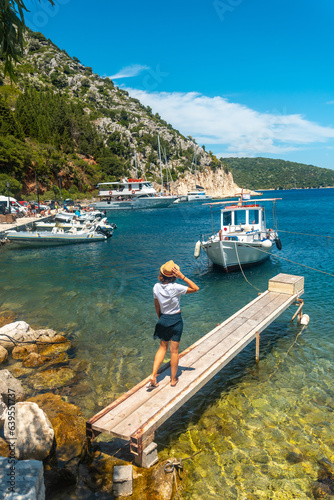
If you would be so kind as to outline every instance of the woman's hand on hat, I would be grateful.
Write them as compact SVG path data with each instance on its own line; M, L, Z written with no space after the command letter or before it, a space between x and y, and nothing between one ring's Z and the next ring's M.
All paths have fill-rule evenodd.
M173 267L172 270L172 272L175 277L179 277L179 279L182 275L182 274L179 269L178 269L175 267Z

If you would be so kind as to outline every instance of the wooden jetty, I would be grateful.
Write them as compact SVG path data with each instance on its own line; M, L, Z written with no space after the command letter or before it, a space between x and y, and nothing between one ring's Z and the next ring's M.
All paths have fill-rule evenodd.
M178 372L179 382L175 387L170 387L170 367L168 363L161 368L158 378L159 386L153 389L147 389L148 377L98 413L86 423L87 438L92 439L102 432L130 441L130 450L135 456L136 465L148 468L158 460L154 435L155 430L172 415L255 338L256 340L256 362L259 360L260 333L290 306L295 303L299 306L296 314L301 319L303 302L299 297L304 293L304 278L299 276L280 274L269 280L268 290L259 296L181 353Z

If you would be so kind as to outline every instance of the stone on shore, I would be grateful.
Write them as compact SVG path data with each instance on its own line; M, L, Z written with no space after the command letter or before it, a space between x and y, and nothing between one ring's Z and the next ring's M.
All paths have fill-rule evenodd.
M7 349L6 349L2 346L0 344L0 364L1 364L6 361L8 360L8 353Z
M10 419L7 411L4 424L4 436L7 442L11 443L15 442L15 457L20 460L32 459L39 460L44 460L50 453L54 440L54 431L50 422L43 410L39 408L37 404L32 402L20 402L15 405L15 423Z
M14 377L8 370L0 370L0 394L5 404L8 405L8 399L10 399L10 403L13 404L13 402L23 401L26 395L23 387L20 381Z
M26 322L22 321L15 321L17 322L7 324L0 329L0 345L8 349L14 349L15 345L9 338L9 337L17 341L28 340L30 327Z
M27 460L16 462L14 463L7 458L0 457L0 489L3 495L1 498L5 500L45 500L45 492L43 468L43 463L36 460Z
M15 342L19 344L21 342L35 342L48 344L54 342L67 342L67 339L63 336L51 329L47 329L33 330L25 321L18 321L13 323L7 324L0 329L0 345L11 351L15 346ZM23 346L29 345L28 343ZM11 337L13 341L10 340Z
M85 431L86 421L83 416L80 408L72 404L63 401L61 397L52 393L46 393L30 398L29 401L35 403L44 410L50 420L54 430L57 446L56 452L57 454L57 459L65 461L77 456L81 453L83 443L85 439Z

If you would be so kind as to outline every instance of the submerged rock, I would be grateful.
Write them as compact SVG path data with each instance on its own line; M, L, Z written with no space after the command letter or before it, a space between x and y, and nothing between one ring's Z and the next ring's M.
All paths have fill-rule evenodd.
M31 381L31 384L34 389L38 390L47 388L50 389L61 387L69 383L74 378L76 374L70 368L64 367L54 368L49 369L36 373Z
M6 361L8 360L8 353L7 349L6 349L2 346L0 344L0 364L1 364Z
M17 459L24 460L28 459L43 460L48 456L52 448L54 437L54 431L50 422L43 410L39 408L37 404L32 402L20 402L15 405L15 422L12 421L11 414L7 413L4 425L4 436L7 442L15 442L15 456Z
M21 345L16 346L12 351L12 355L13 359L23 359L27 357L30 353L36 353L38 352L38 348L36 344L28 344L23 346Z
M41 366L47 362L51 360L51 358L37 353L32 352L23 361L23 366L27 368L36 368Z
M16 318L16 314L11 311L2 311L0 314L0 328L1 328L6 325L13 322Z
M11 399L10 403L14 402L23 401L25 398L25 391L20 381L14 377L8 370L0 370L0 394L2 397L5 404L8 405L8 399Z
M55 395L51 393L46 393L29 399L28 401L36 403L44 410L51 422L54 430L57 447L56 451L58 460L68 460L76 456L80 455L86 435L86 421L83 416L80 408L72 404L63 401L59 395Z
M7 442L2 438L0 436L0 456L4 457L8 457L9 453L9 446Z

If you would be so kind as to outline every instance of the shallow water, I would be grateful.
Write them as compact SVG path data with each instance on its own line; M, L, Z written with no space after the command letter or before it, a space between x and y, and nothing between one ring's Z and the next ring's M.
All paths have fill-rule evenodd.
M157 432L156 440L159 444L159 458L184 457L202 451L184 464L188 473L181 492L182 498L267 499L313 498L312 486L318 475L319 461L323 458L334 462L334 385L333 302L334 278L295 263L333 274L334 240L281 232L283 250L274 254L289 260L270 259L262 265L245 271L249 284L240 273L225 274L212 268L203 252L197 262L193 256L194 246L201 233L211 233L211 212L208 206L181 204L172 208L113 214L110 218L118 227L112 239L105 242L57 248L15 249L7 245L0 250L1 311L12 310L33 326L64 331L74 343L76 357L90 361L85 374L67 398L81 407L87 419L149 374L157 345L152 338L155 320L152 290L161 264L172 258L181 265L181 270L201 287L199 293L181 298L185 326L181 344L181 351L213 328L267 288L268 279L281 272L305 276L304 312L312 318L309 325L300 336L301 327L289 323L295 307L286 312L261 335L261 355L259 367L255 365L253 342ZM282 230L334 236L331 216L334 211L334 189L268 192L264 196L284 198L278 205L278 227ZM219 211L217 207L213 213L214 229L218 228ZM268 203L268 226L272 227L271 207Z

